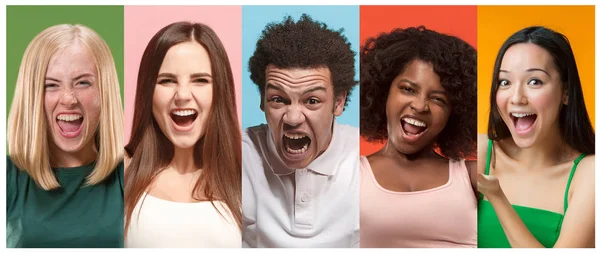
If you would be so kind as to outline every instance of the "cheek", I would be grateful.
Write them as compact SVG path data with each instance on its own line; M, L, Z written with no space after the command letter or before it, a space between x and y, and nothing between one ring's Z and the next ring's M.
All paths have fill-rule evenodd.
M305 109L304 112L307 121L310 125L311 130L319 140L327 140L331 133L331 128L333 119L333 115L329 108L321 107L319 110L311 111Z
M561 101L560 94L554 94L553 91L541 90L536 92L532 93L528 96L529 104L533 106L538 112L545 111L557 111Z
M441 131L446 125L449 119L450 115L450 109L446 107L435 105L437 106L432 106L430 107L433 118L434 125L433 123L433 125Z
M268 104L265 104L264 113L265 113L265 117L267 121L269 124L278 122L283 120L283 116L286 110L286 106L282 107L276 108L268 106ZM269 127L273 128L276 126L271 126Z
M196 102L198 105L201 111L206 112L210 112L210 111L212 107L213 96L213 92L212 85L209 86L199 87L193 91L194 95L194 98L196 98Z
M49 117L52 115L52 112L56 107L58 103L59 98L58 97L59 93L48 92L44 94L44 110L48 118Z
M510 96L510 92L507 90L498 90L496 94L496 103L500 111L504 111Z
M167 110L169 101L169 98L171 98L172 90L164 87L162 87L157 85L153 94L152 107L152 111L155 118L155 119L159 120L162 118L158 117L162 114L163 111Z
M96 89L88 89L78 92L77 96L79 101L81 102L89 113L95 113L100 111L100 100L101 100L99 91L96 87Z

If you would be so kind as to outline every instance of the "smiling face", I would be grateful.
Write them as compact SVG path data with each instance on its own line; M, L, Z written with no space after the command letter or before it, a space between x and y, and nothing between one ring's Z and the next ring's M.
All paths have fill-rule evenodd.
M502 60L498 80L498 88L496 94L496 101L500 115L510 132L516 144L523 148L532 146L537 141L546 139L549 134L555 134L559 127L558 122L559 114L562 104L567 102L567 97L557 69L550 54L542 48L532 43L520 43L512 46L507 50Z
M436 140L437 136L445 127L450 115L451 111L448 98L445 90L440 83L440 78L434 71L432 64L416 59L407 64L404 71L397 76L392 82L386 104L386 111L388 135L388 142L398 151L404 154L413 154L418 152L433 144Z
M100 108L100 96L96 65L93 58L86 48L77 41L72 44L58 51L50 60L46 75L44 89L44 108L46 120L50 134L50 146L54 148L52 152L55 156L60 156L60 151L67 153L89 152L94 153L94 136L99 124Z
M334 89L331 79L331 74L328 68L304 69L282 69L269 65L266 70L266 80L264 109L268 126L271 131L278 154L289 168L305 168L322 153L327 149L332 137L333 118L342 114L345 101L345 94L334 97Z
M197 42L184 42L171 47L167 52L159 71L153 96L152 113L163 133L177 148L191 148L204 135L212 103L212 92L213 84L210 58L205 48Z

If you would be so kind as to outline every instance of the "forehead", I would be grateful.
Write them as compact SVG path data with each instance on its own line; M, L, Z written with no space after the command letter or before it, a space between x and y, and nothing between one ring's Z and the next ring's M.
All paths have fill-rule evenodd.
M509 71L524 71L531 68L538 68L546 70L551 70L554 66L552 57L548 51L541 47L535 44L531 43L520 43L514 45L507 49L503 58L501 65L501 69Z
M159 72L169 72L177 74L204 72L205 73L211 73L211 64L209 55L206 49L200 44L194 41L188 41L172 46L167 52L164 58Z
M65 75L70 76L79 74L85 72L96 74L96 65L94 59L87 48L79 42L75 41L74 43L64 48L57 51L50 59L47 71L47 76L58 77Z
M445 90L441 84L439 75L435 72L433 64L428 62L423 61L419 59L415 59L407 64L404 69L395 79L395 81L403 80L407 80L415 83L421 87L426 87L437 90Z
M325 67L317 68L291 68L285 69L279 68L273 65L268 65L266 69L266 82L271 85L280 86L291 89L302 89L315 86L324 86L327 90L331 90L333 87L331 80L331 74L329 68Z

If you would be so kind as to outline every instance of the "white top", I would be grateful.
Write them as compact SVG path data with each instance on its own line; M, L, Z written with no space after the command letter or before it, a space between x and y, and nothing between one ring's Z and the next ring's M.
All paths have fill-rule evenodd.
M242 137L242 181L243 213L242 226L244 247L359 247L359 132L357 128L334 122L333 137L327 150L305 168L295 170L286 167L276 151L271 133L265 124L246 129Z
M237 248L241 247L241 233L227 206L222 201L214 201L215 205L223 215L222 217L209 201L190 203L167 201L144 193L138 202L132 214L131 221L125 240L125 247L130 248L172 248L176 247L189 248L209 247L214 248L224 247ZM141 213L139 207L143 203Z

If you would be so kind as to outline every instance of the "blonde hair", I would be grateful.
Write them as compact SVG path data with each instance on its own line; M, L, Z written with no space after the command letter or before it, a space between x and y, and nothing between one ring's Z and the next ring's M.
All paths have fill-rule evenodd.
M96 32L85 26L79 25L62 24L50 27L39 33L29 44L22 59L8 121L9 156L17 167L27 172L32 179L42 188L46 190L56 189L60 186L51 168L48 134L44 111L44 84L47 70L51 57L58 51L79 41L90 53L95 61L98 78L98 83L100 98L100 121L94 140L98 154L94 170L87 178L87 185L93 185L98 184L108 177L123 159L123 115L118 78L112 55L107 44Z

